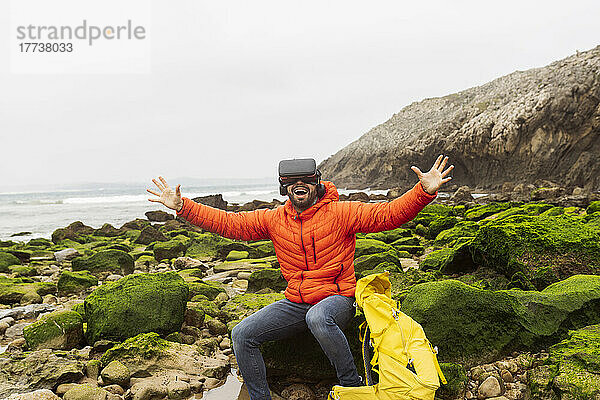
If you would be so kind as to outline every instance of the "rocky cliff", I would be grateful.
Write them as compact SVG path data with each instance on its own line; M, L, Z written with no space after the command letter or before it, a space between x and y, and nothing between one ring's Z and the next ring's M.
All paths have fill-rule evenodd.
M592 50L581 52L541 68L515 72L480 86L442 97L427 99L411 104L323 162L320 167L324 177L333 181L340 187L355 188L383 188L412 186L416 181L416 176L410 169L410 165L417 165L423 170L430 168L437 155L447 154L455 166L452 183L493 190L499 188L504 182L531 183L539 179L549 180L565 187L582 187L594 191L600 190L600 45Z

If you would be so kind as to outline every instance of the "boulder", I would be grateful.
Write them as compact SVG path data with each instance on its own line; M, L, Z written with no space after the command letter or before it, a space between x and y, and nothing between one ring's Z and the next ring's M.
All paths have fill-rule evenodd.
M367 239L372 239L381 241L390 244L402 238L412 236L411 230L402 228L398 228L393 230L380 232L370 233L366 234L365 237Z
M365 255L359 257L354 260L354 266L355 272L359 274L367 270L371 270L375 269L378 265L383 263L387 263L395 265L399 268L403 267L402 266L400 260L397 253L395 249L393 249L380 253Z
M229 371L229 358L220 354L209 358L201 354L198 347L189 345L172 342L162 339L157 333L151 332L130 338L106 351L100 360L103 366L117 359L128 368L132 376L145 376L163 374L168 374L169 370L184 372L191 377L213 377L219 379L223 379Z
M141 231L145 227L151 224L150 223L149 221L145 219L137 218L137 219L130 221L126 222L120 229L124 231L137 230Z
M18 354L4 353L0 359L0 398L4 398L13 393L17 393L39 389L53 389L62 383L76 382L84 376L84 363L70 356L66 353L54 353L49 349L41 350Z
M191 244L186 250L185 255L203 261L210 261L217 258L219 249L229 244L233 243L233 241L212 233L196 234Z
M435 239L438 234L443 231L451 228L458 223L458 219L452 215L448 217L442 217L432 220L429 225L426 234L426 238L431 239Z
M474 199L471 193L471 188L470 190L469 186L463 185L465 186L460 186L452 195L450 198L450 201L456 203L466 203L474 201Z
M54 256L57 262L62 263L62 262L71 260L77 257L81 256L81 255L76 249L72 248L67 248L62 250L61 250L54 253Z
M233 250L228 253L226 257L226 261L236 261L244 259L246 259L250 256L248 251L243 251Z
M60 273L57 285L58 293L63 296L74 293L79 293L90 287L98 285L98 279L86 270L70 272L65 270Z
M85 300L85 311L87 323L87 336L89 344L101 339L106 339L119 341L146 332L157 332L164 335L180 330L184 317L188 295L188 287L180 276L173 272L129 275L115 282L104 284L93 291Z
M20 261L17 257L10 253L4 252L0 252L0 272L9 272L9 267L15 265L21 265Z
M117 360L112 360L107 366L103 368L100 374L105 385L116 384L126 389L129 385L131 375L129 370L124 364Z
M191 199L195 202L215 208L223 210L227 210L227 201L224 200L221 194L216 194L212 195L197 197Z
M212 301L221 293L226 293L223 285L218 282L206 281L196 281L192 282L188 282L187 284L189 292L188 299L192 299L194 296L201 295L206 296L207 299Z
M0 304L31 303L31 301L22 301L29 299L39 299L39 303L41 303L41 296L48 294L56 293L56 284L49 282L34 282L29 278L7 278L4 276L0 275Z
M125 231L120 229L115 228L115 227L108 223L104 223L101 228L99 228L94 231L94 235L98 236L107 237L116 237L121 235L126 232Z
M147 245L153 242L158 241L164 242L170 240L163 235L164 234L150 224L141 230L140 235L136 239L134 243L137 243Z
M506 202L492 202L492 203L475 207L470 209L465 213L464 218L469 221L479 221L483 219L506 210L514 206L513 204Z
M103 250L89 257L80 257L73 259L72 264L73 271L87 270L96 275L107 272L118 273L125 275L133 273L134 267L134 262L132 256L121 250L109 249L111 250Z
M177 236L177 237L165 242L156 242L153 248L154 256L156 260L160 261L164 260L168 260L184 256L188 247L190 246L190 241L187 237L183 236Z
M287 282L282 275L280 269L272 268L266 268L252 272L248 280L248 286L247 291L250 293L256 292L262 289L267 288L273 289L273 290L278 292L284 290L287 286Z
M84 243L85 239L81 235L90 235L94 233L94 228L84 225L81 221L75 221L65 228L60 228L56 230L52 233L52 241L56 244L66 239L72 240L72 241L80 243Z
M58 400L62 399L48 389L39 389L41 390L36 390L32 392L15 394L10 395L6 400Z
M529 279L533 279L539 269L550 266L559 281L575 274L594 274L598 272L594 265L600 265L600 232L584 222L580 217L566 214L556 216L547 216L513 215L498 221L491 221L480 228L471 245L473 259L476 264L482 265L503 274L510 279L515 272L522 271ZM539 290L546 286L538 286Z
M167 212L160 210L156 210L154 211L149 211L145 212L145 215L149 221L158 222L165 222L170 220L174 220L175 218L173 215Z
M57 311L45 315L35 322L25 327L23 331L23 334L29 348L33 350L44 349L70 350L83 342L83 319L79 313L70 310L66 311Z
M576 275L548 287L541 292L533 291L511 290L491 291L478 289L455 280L448 280L419 284L413 287L404 298L402 304L402 311L413 318L422 325L429 340L440 348L439 356L442 361L459 362L468 365L489 361L514 350L523 349L538 349L557 342L564 338L568 330L586 325L591 322L600 320L600 276L590 275Z
M87 384L83 384L81 385L77 385L68 390L63 396L63 400L106 400L109 394L109 392L102 388L97 387Z
M457 240L454 246L449 248L444 248L433 252L427 255L420 265L423 270L437 270L447 275L459 273L468 273L474 271L477 267L472 258L471 251L471 243L473 239L469 238L465 238Z
M435 238L434 244L439 246L448 244L457 239L463 237L474 237L479 229L479 223L472 221L461 221L449 229L446 229L438 233L438 234Z
M373 239L357 239L355 249L355 258L365 255L385 252L391 250L393 250L392 246L382 241L377 240Z

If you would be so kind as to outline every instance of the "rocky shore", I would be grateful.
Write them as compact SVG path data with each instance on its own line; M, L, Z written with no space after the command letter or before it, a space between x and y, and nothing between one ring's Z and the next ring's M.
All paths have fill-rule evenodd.
M202 398L206 391L221 386L236 367L229 332L243 317L283 297L284 283L271 241L238 242L205 232L163 211L154 211L119 228L106 224L97 230L78 221L55 231L50 239L38 238L26 242L0 241L0 399L141 400ZM440 348L439 358L448 382L437 391L438 399L600 399L600 195L578 188L569 191L549 181L539 181L534 185L506 185L498 193L474 199L468 187L455 187L453 193L427 206L414 220L393 231L357 235L355 267L357 277L389 270L393 297L401 303L401 309L421 324L431 342ZM324 400L335 381L335 372L310 334L262 346L274 399ZM230 205L217 195L194 200L219 208L236 211L279 206L279 201ZM362 366L357 330L364 318L360 310L346 330L360 373ZM392 189L386 197L354 193L343 200L364 201L385 201L402 194Z

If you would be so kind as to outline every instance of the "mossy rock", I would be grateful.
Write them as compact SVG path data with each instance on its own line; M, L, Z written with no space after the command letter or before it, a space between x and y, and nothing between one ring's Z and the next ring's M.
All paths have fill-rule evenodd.
M245 294L239 295L230 300L223 306L223 310L230 314L232 320L241 320L247 316L270 304L283 299L284 295L280 293L268 293L264 294L246 293ZM229 326L231 330L234 326Z
M233 251L244 252L248 253L245 256L241 257L241 253L233 253L232 257L236 257L236 254L240 258L228 260L233 261L241 259L251 258L255 258L255 252L254 248L245 242L240 242L236 241L224 245L220 247L217 251L217 258L227 260L227 258L231 253Z
M591 214L600 211L600 201L594 201L590 203L586 209L586 213L589 214Z
M417 223L414 229L415 234L424 237L427 235L427 227L424 225L420 223L418 225Z
M386 262L398 266L400 269L402 266L396 250L392 249L385 252L361 256L354 260L354 268L356 273L359 274L367 270L371 270L375 269L378 265Z
M444 217L456 215L454 213L454 208L453 206L449 206L442 204L427 204L421 211L422 213L433 214Z
M204 319L207 320L211 318L215 318L220 320L222 323L227 323L234 318L224 307L219 307L214 301L201 299L194 302L188 302L187 307L195 310L196 312L200 312L204 313Z
M130 338L106 351L100 360L103 368L111 362L116 360L120 361L124 359L133 358L149 359L157 357L167 349L173 343L161 338L160 335L154 332L147 332L149 333L140 334Z
M151 225L147 225L140 232L138 236L134 239L134 243L148 245L153 242L159 241L161 242L168 241L168 238L161 232L157 229Z
M93 274L97 274L105 272L111 272L123 275L127 275L132 273L134 269L134 262L132 256L121 250L113 250L103 250L89 257L78 257L72 260L72 267L73 271L77 271L86 270Z
M23 335L30 350L47 349L52 349L69 350L79 345L83 340L83 320L80 314L71 310L67 311L58 311L45 315L35 322L25 327L23 331Z
M252 272L248 280L248 285L247 292L253 293L265 288L269 288L278 291L284 290L287 286L287 282L282 275L280 269L270 268L265 268L263 269Z
M10 253L4 252L0 252L0 272L3 272L8 273L9 271L9 267L15 265L21 265L20 261L17 257Z
M394 272L402 272L402 267L401 269L398 265L388 262L384 262L379 264L373 269L369 270L365 270L356 274L361 278L372 274L376 274L386 272L386 271L391 273Z
M556 216L532 216L516 215L497 221L492 221L480 228L472 244L473 261L477 264L492 268L510 278L517 270L522 270L528 278L532 279L536 270L545 267L552 267L558 278L563 279L576 273L596 274L600 272L600 232L582 222L581 218L567 214Z
M188 300L198 295L202 295L212 301L221 293L225 293L225 289L219 282L205 281L196 281L192 282L186 282L189 289Z
M401 253L407 253L409 254L408 258L412 254L416 255L420 255L424 253L424 247L420 245L401 245L397 244L399 245L394 245L395 250L396 249L398 256L402 258L406 258L407 256L406 255L402 256L401 257Z
M479 229L480 225L474 221L460 221L455 225L451 228L446 230L441 231L435 238L434 244L440 246L448 244L457 239L463 237L474 237Z
M458 223L458 218L451 216L449 217L441 217L434 220L430 223L428 228L426 237L429 239L436 239L437 235L443 231L450 229Z
M249 256L249 252L247 251L231 250L226 257L226 261L235 261L248 258Z
M94 386L90 384L78 384L67 391L63 396L63 400L89 400L105 399L109 393L108 391L102 388Z
M9 269L10 273L14 275L16 277L29 277L37 275L37 269L34 267L22 265L14 265L9 267Z
M391 246L397 249L406 246L421 246L421 240L416 236L414 236L410 235L412 236L403 237L398 239L391 243Z
M419 269L410 268L403 272L390 272L389 277L391 285L391 293L394 300L401 302L410 289L417 284L423 283L432 282L442 279L442 275L437 271L423 271Z
M465 220L474 221L479 221L483 219L511 208L519 203L504 203L492 202L492 203L472 208L467 211L464 216Z
M85 225L80 221L75 221L65 228L60 228L54 231L51 238L53 243L58 244L66 239L74 242L81 243L86 243L87 238L86 237L87 235L91 235L95 232L93 228Z
M80 271L62 271L59 277L57 287L59 295L65 295L75 293L80 293L89 288L98 285L98 279L86 270Z
M557 216L563 214L564 214L564 208L562 207L553 207L541 213L540 215L547 216Z
M184 236L180 235L175 238L165 242L155 242L153 247L154 257L157 261L167 260L184 256L187 250L191 243L191 240Z
M151 253L151 255L150 255L145 254L141 255L135 260L134 265L136 267L140 267L142 266L147 267L154 266L158 264L158 262L154 257Z
M254 251L253 257L258 258L262 258L276 255L275 254L275 250L272 241L269 240L265 241L261 241L248 244Z
M412 236L411 230L402 228L398 228L393 230L380 232L370 233L366 234L365 237L367 239L371 239L378 240L390 244L404 237L408 237Z
M229 244L233 243L233 241L212 233L204 233L206 234L195 235L190 246L186 249L185 255L203 261L210 261L217 258L219 249Z
M239 270L250 271L267 268L273 268L277 266L277 262L276 257L265 257L267 258L255 259L243 259L235 261L227 261L217 264L213 266L213 271L216 273L235 270Z
M540 292L517 290L490 291L478 289L455 280L446 280L416 285L408 293L402 303L402 311L413 318L422 325L429 340L440 348L439 358L443 361L461 363L468 366L493 360L503 356L515 350L538 350L561 340L565 337L568 330L585 326L591 322L600 320L600 276L586 275L577 275L554 284Z
M182 277L174 272L151 274L140 274L130 275L113 282L102 285L93 291L85 300L85 310L87 322L87 332L88 342L93 343L98 340L103 339L120 341L147 332L156 332L164 335L180 330L184 317L188 295L188 288Z
M393 250L392 246L382 241L371 239L356 239L355 254L355 258L365 255L385 252L391 250Z
M53 246L54 244L51 240L44 238L33 238L35 239L31 239L27 244L29 246L38 246L44 248L48 248Z
M20 303L25 298L41 297L47 294L56 294L56 284L49 282L34 282L29 278L10 278L0 275L0 304L11 304Z
M511 278L510 283L510 287L512 288L516 288L524 290L537 290L535 286L525 275L522 271L517 271Z
M85 309L84 304L82 301L81 303L77 303L75 304L71 307L71 311L77 312L77 313L81 315L84 323L86 322L85 313Z

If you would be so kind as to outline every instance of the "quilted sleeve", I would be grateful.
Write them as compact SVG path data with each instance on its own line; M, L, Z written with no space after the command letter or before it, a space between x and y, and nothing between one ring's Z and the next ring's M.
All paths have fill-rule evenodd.
M348 204L345 208L344 206L345 211L342 217L345 221L350 232L356 233L361 232L368 233L394 229L411 220L428 204L437 197L437 192L432 195L424 191L419 181L415 186L400 197L390 202L373 203L351 202L344 202Z
M267 225L268 218L267 214L273 211L264 209L246 212L228 212L218 209L197 203L184 196L182 209L176 215L183 218L191 223L211 232L216 233L224 237L239 240L255 240L270 239Z

